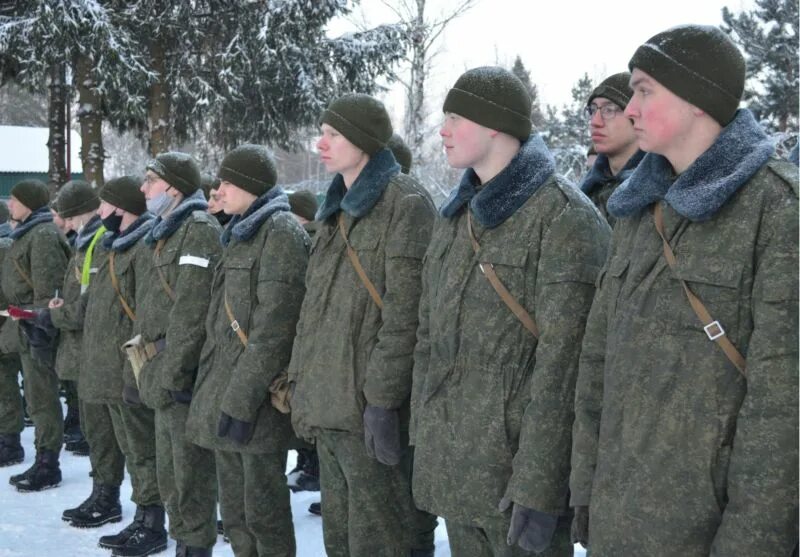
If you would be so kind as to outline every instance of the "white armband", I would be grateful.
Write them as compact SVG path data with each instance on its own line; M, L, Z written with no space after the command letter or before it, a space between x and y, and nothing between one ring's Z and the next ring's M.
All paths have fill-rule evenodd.
M209 264L209 259L188 255L184 255L179 258L179 265L192 265L204 268L207 268Z

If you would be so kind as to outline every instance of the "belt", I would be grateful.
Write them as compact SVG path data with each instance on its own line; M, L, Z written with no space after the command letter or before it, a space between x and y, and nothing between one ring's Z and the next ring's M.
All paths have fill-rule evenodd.
M148 360L152 360L156 355L164 350L166 346L166 338L161 338L156 341L144 344L144 350Z

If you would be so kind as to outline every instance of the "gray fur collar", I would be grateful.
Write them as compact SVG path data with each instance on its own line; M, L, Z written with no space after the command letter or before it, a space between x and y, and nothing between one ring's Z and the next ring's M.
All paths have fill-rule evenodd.
M102 221L98 215L94 215L83 227L77 235L75 241L75 249L80 252L86 251L91 243L94 236L97 231L102 225Z
M551 154L538 134L533 134L523 143L519 151L507 166L496 176L481 187L477 176L473 169L467 169L462 178L459 186L452 191L440 210L441 215L449 219L457 215L462 207L468 203L477 221L485 228L495 228L511 216L555 173L555 163Z
M20 239L32 229L39 224L53 222L53 217L49 207L47 205L32 212L25 221L17 225L17 227L11 232L10 237L14 240Z
M12 230L11 226L9 222L5 222L1 224L0 225L0 238L6 238L10 237Z
M346 188L341 174L336 175L328 189L325 200L316 215L316 220L323 221L341 209L354 218L360 218L366 215L380 199L390 180L400 172L400 168L389 148L383 148L372 156L350 188Z
M234 216L224 230L221 237L222 246L227 246L233 238L237 242L247 241L257 232L265 221L276 212L291 211L288 196L281 188L276 186L270 189L267 193L256 199L244 214Z
M145 240L148 245L153 245L159 240L165 238L169 238L194 211L206 211L208 206L202 190L197 190L196 192L182 200L179 205L164 217L156 217L151 229Z
M673 168L665 157L651 153L647 154L629 179L620 185L610 197L607 206L609 213L618 218L635 216L650 205L663 199L682 216L693 221L703 221L710 218L767 162L774 152L774 147L749 110L740 108L733 120L722 131L713 145L691 164L689 168L675 179Z
M621 183L632 175L634 171L645 155L645 151L637 150L616 176L611 174L608 158L605 154L599 154L593 166L581 184L580 188L586 195L590 195L594 190L603 186L611 182Z
M153 214L146 212L141 215L125 230L115 234L106 234L103 239L103 244L106 249L120 253L126 251L134 245L150 231L155 222Z

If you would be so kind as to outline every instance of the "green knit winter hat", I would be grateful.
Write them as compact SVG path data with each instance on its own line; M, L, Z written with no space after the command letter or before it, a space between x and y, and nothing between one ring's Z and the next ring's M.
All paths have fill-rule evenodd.
M139 188L142 182L141 178L134 176L123 176L108 181L99 192L99 197L110 204L127 212L138 216L142 214L147 210L145 197Z
M530 136L532 128L530 117L532 100L521 80L504 68L492 66L473 68L460 76L445 99L443 111L457 114L488 128L506 133L524 141Z
M274 161L266 147L252 144L244 144L230 151L223 159L218 174L221 181L227 181L244 190L256 196L261 196L275 185L277 178L277 174Z
M200 188L201 182L200 170L198 164L194 158L186 153L176 152L167 152L158 155L146 165L146 170L151 170L157 174L171 186L175 188L186 196L192 195Z
M33 179L29 179L18 182L11 190L10 195L14 197L26 207L32 211L48 205L50 196L48 188L46 184L38 180Z
M317 197L311 192L307 190L299 190L288 195L291 212L310 221L314 221L318 206Z
M406 144L400 136L394 133L389 140L387 146L392 152L396 160L401 167L402 174L409 174L412 163L412 153Z
M652 37L637 49L629 63L631 72L635 67L648 74L675 94L704 111L722 125L726 125L733 119L744 90L746 64L742 54L725 32L715 26L683 25L671 28Z
M364 94L346 94L333 101L323 113L320 119L320 125L324 123L333 127L355 146L371 156L386 146L393 132L392 124L383 103L372 97Z
M619 107L624 110L630 100L633 93L629 85L631 76L630 72L621 72L608 77L597 86L592 92L586 103L588 107L596 97L600 97L605 98L611 101Z
M64 219L95 211L100 206L100 201L95 190L86 182L82 180L71 180L64 184L59 191L57 211L60 217Z

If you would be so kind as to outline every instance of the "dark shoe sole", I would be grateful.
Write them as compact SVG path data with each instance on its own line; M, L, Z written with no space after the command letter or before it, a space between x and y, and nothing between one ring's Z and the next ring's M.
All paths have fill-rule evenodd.
M160 545L153 548L144 550L138 553L131 553L127 552L121 553L117 552L123 548L117 548L112 551L112 557L145 557L153 554L160 553L166 550L168 543L164 541L163 545Z
M5 467L20 463L24 461L24 456L17 459L1 462L0 463L0 467Z
M121 512L120 514L104 518L100 520L93 522L82 522L80 523L74 520L73 519L70 523L71 526L82 529L87 529L96 528L108 523L116 523L121 522L122 518Z
M25 486L18 484L13 484L17 491L23 493L29 493L42 491L54 488L60 486L61 480L59 482L52 484L35 488Z

